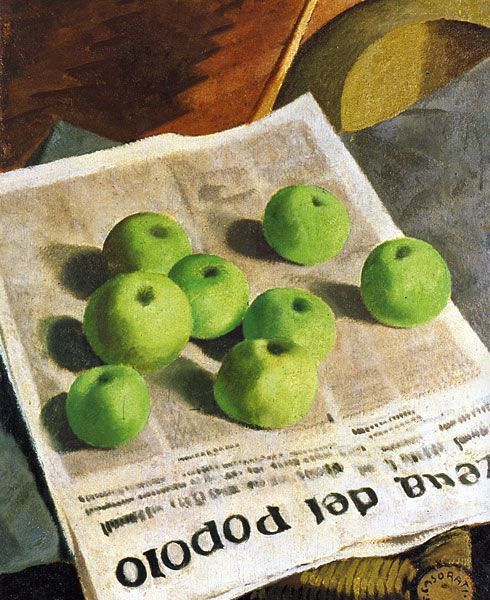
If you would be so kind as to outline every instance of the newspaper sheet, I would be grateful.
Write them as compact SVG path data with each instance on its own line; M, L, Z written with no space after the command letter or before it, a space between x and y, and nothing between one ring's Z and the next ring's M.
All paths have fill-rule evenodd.
M381 241L402 235L310 95L303 97L262 121L219 134L198 138L164 135L106 151L5 174L0 177L0 315L2 355L46 477L61 524L72 549L87 598L100 600L118 598L232 598L282 576L342 557L395 553L453 526L483 522L489 519L488 389L489 363L487 350L452 303L433 323L413 330L390 329L373 321L361 303L358 287L361 268L370 250ZM63 410L66 394L77 373L96 363L82 334L81 321L88 296L102 281L100 247L113 225L127 215L144 210L170 212L186 228L195 250L221 255L239 265L249 277L253 297L272 286L304 287L328 301L337 315L338 337L334 350L320 368L320 390L311 412L297 425L278 431L255 430L226 419L213 400L212 383L225 351L240 339L236 332L219 341L189 343L181 357L166 369L145 375L152 399L152 413L146 429L135 441L118 450L88 448L72 436ZM327 263L309 268L281 261L261 238L260 220L267 201L279 187L301 182L317 184L333 192L348 205L353 229L342 254Z

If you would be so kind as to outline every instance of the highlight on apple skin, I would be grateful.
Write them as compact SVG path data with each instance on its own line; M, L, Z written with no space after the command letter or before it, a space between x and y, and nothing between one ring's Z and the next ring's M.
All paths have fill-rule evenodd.
M344 203L331 193L318 186L308 185L293 185L281 189L274 194L266 206L263 219L263 230L266 241L280 256L298 264L311 265L324 262L339 254L346 242L350 232L350 220L348 211Z
M334 345L336 337L336 326L335 315L327 303L317 296L306 290L295 288L274 288L264 292L257 297L248 308L243 321L243 334L246 339L256 339L260 338L273 339L277 338L290 340L305 348L317 363L321 362L331 351Z
M121 273L142 270L167 274L174 264L179 260L192 252L191 244L186 233L179 223L171 216L159 213L149 212L142 212L130 215L118 222L109 233L103 245L103 255L110 273L114 275Z
M371 252L364 264L361 275L361 296L366 307L374 318L385 325L402 328L409 328L419 326L429 322L438 316L448 303L451 293L451 275L445 260L431 244L416 238L404 237L383 242Z
M84 372L76 378L69 390L66 402L66 414L71 429L77 437L92 446L107 448L119 447L133 440L145 428L150 412L150 400L147 386L143 378L133 368L123 365L103 365Z
M286 340L275 340L258 339L245 340L234 346L224 359L214 384L214 394L217 404L231 419L251 425L271 429L286 427L295 423L305 416L313 404L318 387L318 377L315 363L304 348Z
M85 310L83 324L84 332L93 350L105 363L129 365L141 371L157 370L169 364L177 358L189 340L192 328L192 317L190 304L185 294L173 281L163 274L140 271L116 275L98 288L90 298Z
M190 302L193 318L192 337L203 339L212 339L222 336L236 328L241 322L247 309L249 297L249 286L246 276L234 263L221 257L207 254L194 254L182 258L170 271L169 276L186 294Z

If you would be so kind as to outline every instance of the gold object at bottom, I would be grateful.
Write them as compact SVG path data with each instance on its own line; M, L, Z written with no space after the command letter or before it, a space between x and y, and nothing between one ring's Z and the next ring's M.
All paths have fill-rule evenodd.
M355 558L333 562L312 570L295 575L254 592L249 596L251 600L472 600L474 588L471 578L471 542L469 530L464 529L455 529L433 539L414 551L394 557Z
M473 582L470 575L461 567L448 565L434 568L421 577L417 586L417 600L472 600L474 592Z

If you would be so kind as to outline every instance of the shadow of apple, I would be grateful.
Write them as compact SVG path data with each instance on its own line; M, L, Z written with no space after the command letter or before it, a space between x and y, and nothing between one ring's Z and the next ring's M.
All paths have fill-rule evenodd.
M376 321L370 314L364 305L361 296L359 287L351 284L318 280L309 285L310 290L328 303L334 312L337 318L345 317L357 321L363 321L369 323L376 323Z
M247 219L238 219L229 226L226 233L226 241L229 247L237 253L247 257L263 260L279 262L284 260L268 245L264 237L261 223L259 220Z
M82 324L80 321L72 317L64 315L65 316L53 317L49 318L41 322L41 334L44 339L46 349L50 357L54 360L57 365L74 373L77 373L102 364L100 360L93 351L88 342L84 334Z
M215 402L213 390L214 380L213 374L192 360L182 357L180 357L164 369L149 375L149 380L168 390L172 391L188 404L190 408L211 415L228 419Z
M228 333L215 339L200 339L192 338L192 342L200 348L205 355L217 361L222 361L224 357L231 349L234 346L244 339L241 325L240 325Z
M78 246L58 243L48 245L43 251L43 257L55 273L59 283L75 297L84 300L89 298L92 293L108 279L108 270L100 248L89 246Z
M76 437L69 425L66 413L66 403L67 393L61 393L48 400L41 410L41 421L45 430L48 434L51 444L56 451L62 454L90 448L86 443Z

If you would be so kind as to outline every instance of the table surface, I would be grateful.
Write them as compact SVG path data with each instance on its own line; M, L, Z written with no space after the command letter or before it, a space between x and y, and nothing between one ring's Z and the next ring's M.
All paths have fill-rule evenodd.
M23 165L57 120L64 120L103 136L120 141L129 141L142 136L167 131L196 135L227 129L251 119L264 89L305 5L305 0L152 0L87 0L81 3L74 0L21 0L6 0L3 4L3 33L2 84L0 88L0 109L3 114L3 132L0 141L0 169L6 170ZM334 17L363 0L319 0L305 39Z

